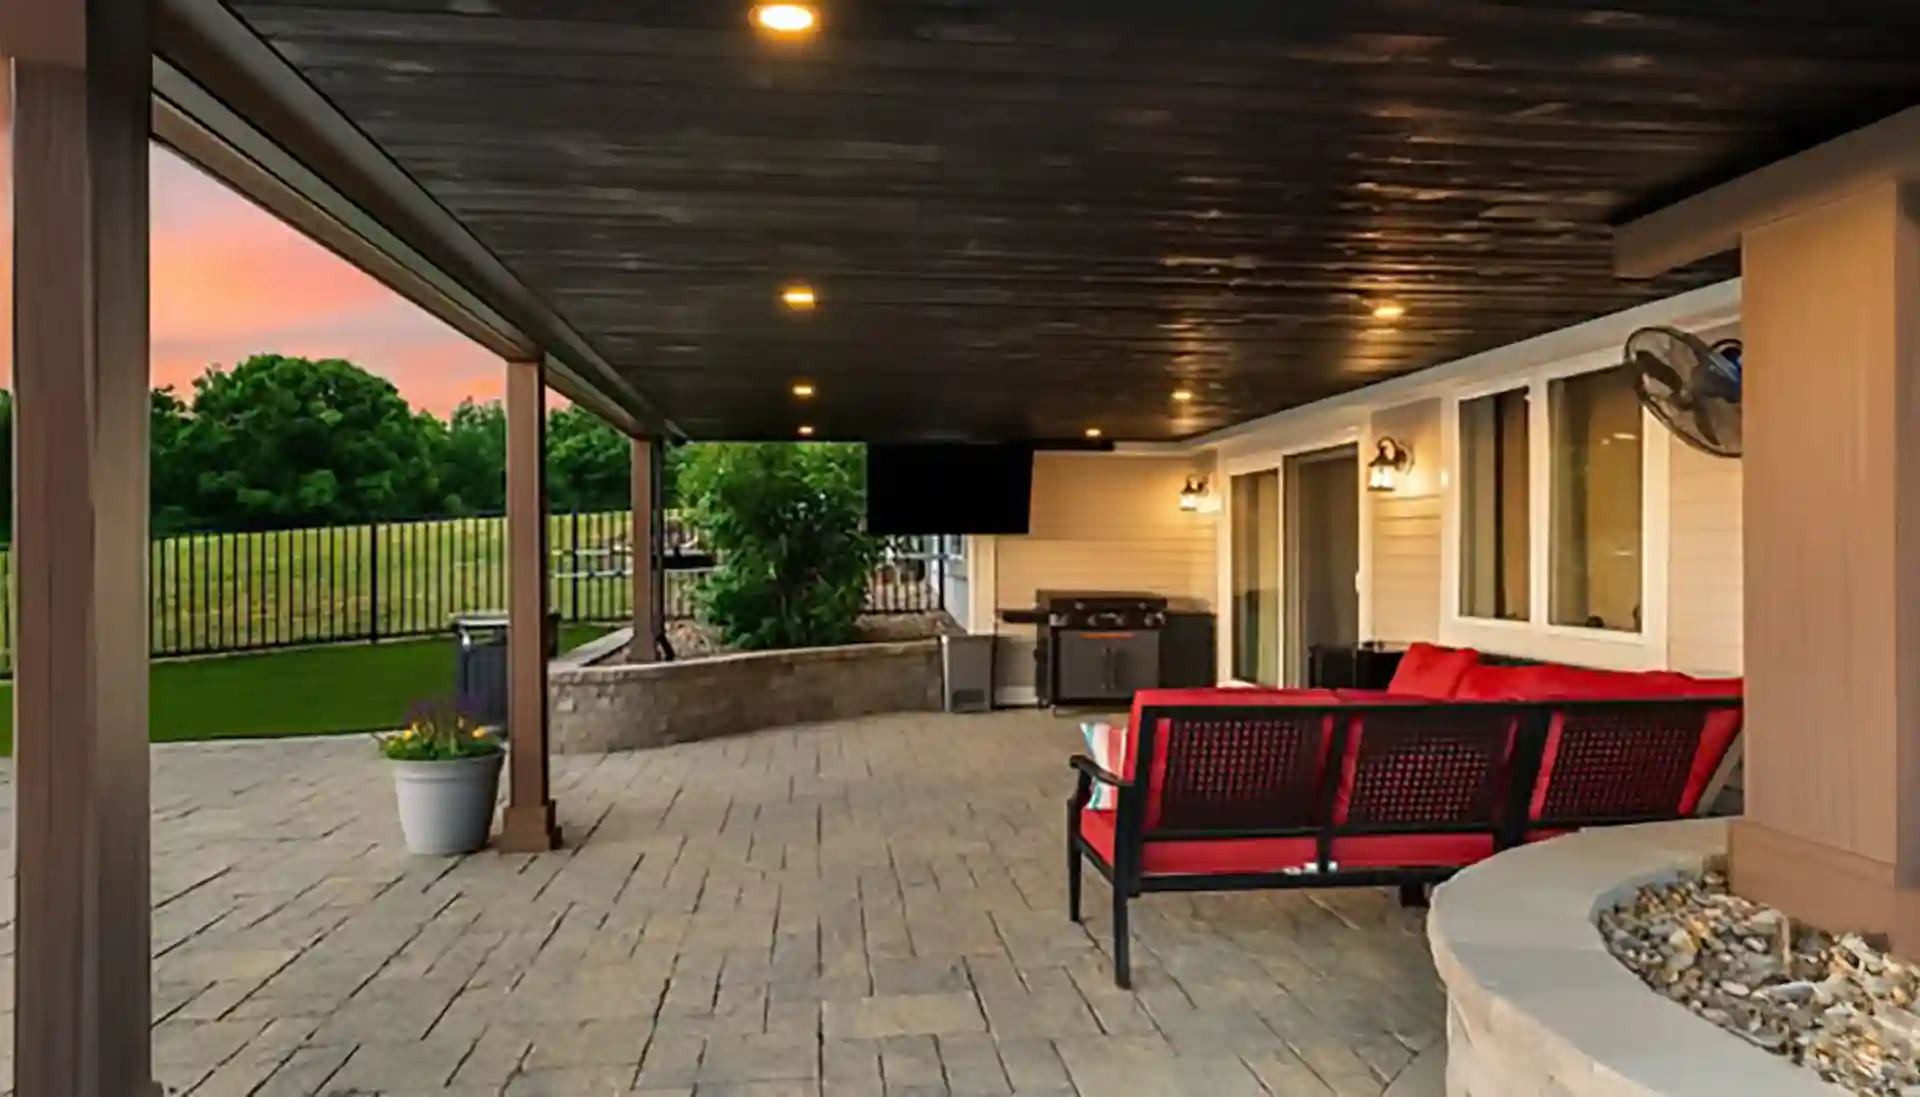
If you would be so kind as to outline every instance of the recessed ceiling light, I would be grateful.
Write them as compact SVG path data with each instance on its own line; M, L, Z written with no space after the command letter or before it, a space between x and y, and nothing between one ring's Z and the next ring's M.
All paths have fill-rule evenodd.
M1384 320L1394 320L1403 317L1406 313L1405 305L1392 301L1383 301L1375 305L1372 310L1372 315L1375 319Z
M801 437L811 437L814 433L814 428L810 425L800 425L797 432Z
M1086 437L1090 439L1099 439L1102 435L1102 430L1097 427L1087 427L1084 433Z
M793 385L791 390L793 395L798 398L805 399L813 397L816 392L814 384L807 382L798 382Z
M818 12L812 7L804 4L790 3L772 3L756 6L752 12L753 22L762 30L781 36L799 36L812 33L818 26Z
M789 308L796 311L810 311L817 305L817 296L812 287L804 284L797 284L786 287L782 292L781 300Z
M1191 390L1184 388L1173 390L1171 397L1174 401L1182 403L1190 402L1195 397Z

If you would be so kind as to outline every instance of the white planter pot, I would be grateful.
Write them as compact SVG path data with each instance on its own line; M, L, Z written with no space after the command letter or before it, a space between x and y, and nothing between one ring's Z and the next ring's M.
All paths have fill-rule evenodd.
M391 761L401 827L410 853L440 856L470 853L485 847L491 830L504 753L449 761L415 762Z

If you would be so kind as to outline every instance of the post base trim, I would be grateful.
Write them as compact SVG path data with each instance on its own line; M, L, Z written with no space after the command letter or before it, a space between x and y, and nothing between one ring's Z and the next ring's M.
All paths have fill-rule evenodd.
M502 827L495 847L502 853L537 853L559 849L562 843L562 832L557 820L553 801L549 799L537 804L525 805L509 804L503 812Z

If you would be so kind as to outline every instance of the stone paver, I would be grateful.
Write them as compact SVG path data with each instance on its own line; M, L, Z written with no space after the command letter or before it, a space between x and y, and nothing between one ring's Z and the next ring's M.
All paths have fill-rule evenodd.
M1421 917L1378 890L1149 896L1134 903L1134 992L1112 985L1104 885L1089 873L1086 928L1065 919L1062 806L1071 784L1063 762L1080 740L1073 723L1030 712L981 717L895 716L765 733L636 753L556 759L554 784L570 846L551 855L416 859L400 846L387 776L364 739L164 746L154 749L155 1071L171 1093L207 1097L652 1094L685 1097L968 1097L1301 1094L1373 1097L1444 1034L1444 1000L1427 954ZM12 1010L13 896L0 898L0 1010ZM0 828L11 851L11 769L0 762ZM11 1046L0 1039L0 1092L11 1076Z

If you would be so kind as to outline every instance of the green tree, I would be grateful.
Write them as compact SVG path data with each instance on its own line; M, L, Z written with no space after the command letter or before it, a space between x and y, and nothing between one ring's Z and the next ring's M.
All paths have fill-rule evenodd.
M506 424L504 410L498 401L479 403L469 399L461 403L451 415L439 456L440 482L449 512L455 514L491 514L504 512L505 497Z
M593 511L626 509L631 503L631 442L625 435L590 412L571 405L548 415L546 444L548 468L549 505L553 511Z
M747 650L839 644L854 639L856 618L865 606L870 574L878 553L878 541L864 532L864 460L859 446L752 443L688 446L678 475L681 506L719 564L696 591L702 617L717 627L728 644Z
M211 369L198 380L183 444L197 467L194 518L224 529L347 523L425 516L443 509L432 438L392 384L345 360L257 355L228 370Z
M190 409L169 386L154 389L151 394L150 445L151 458L150 485L152 528L156 534L177 532L192 527L197 503L198 463L189 448Z

